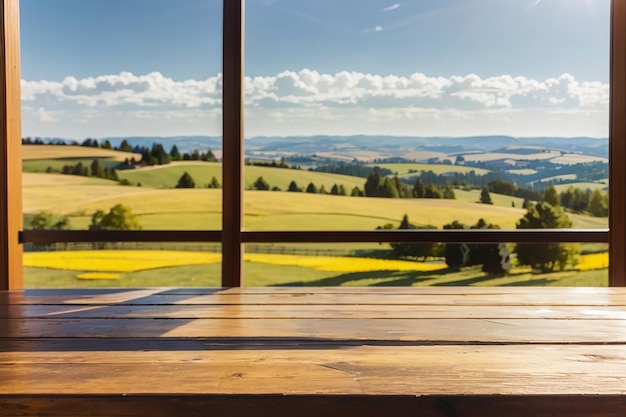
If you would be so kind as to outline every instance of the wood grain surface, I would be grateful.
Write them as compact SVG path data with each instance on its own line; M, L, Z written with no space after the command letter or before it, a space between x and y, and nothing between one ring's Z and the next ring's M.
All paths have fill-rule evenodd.
M586 288L319 288L242 288L224 289L150 288L144 289L48 290L0 292L0 415L45 416L195 416L208 410L223 415L297 415L554 416L626 416L626 289Z

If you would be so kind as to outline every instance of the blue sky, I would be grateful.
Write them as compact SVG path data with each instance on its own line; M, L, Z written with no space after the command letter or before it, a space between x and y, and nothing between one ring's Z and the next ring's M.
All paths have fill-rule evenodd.
M482 134L508 134L516 136L606 136L608 128L608 0L246 0L246 135L376 134L456 136ZM22 49L23 133L30 136L93 137L143 135L220 134L221 0L21 0Z

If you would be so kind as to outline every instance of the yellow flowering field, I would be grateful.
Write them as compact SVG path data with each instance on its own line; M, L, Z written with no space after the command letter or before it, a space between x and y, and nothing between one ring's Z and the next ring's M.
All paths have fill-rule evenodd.
M120 273L114 273L92 272L86 273L78 274L76 276L77 279L86 280L115 280L120 279Z
M325 271L349 273L358 272L365 272L386 270L403 271L432 271L446 268L446 263L439 263L435 264L397 260L392 260L369 258L347 257L315 256L306 256L271 254L245 254L244 261L276 265L295 266Z
M596 253L581 255L580 257L580 261L575 268L581 271L603 269L608 267L609 259L608 252L604 252L602 253Z
M68 270L103 272L133 272L145 270L178 266L217 263L221 261L221 255L216 253L160 250L96 250L92 251L69 251L47 252L30 252L24 254L24 266L33 267Z
M90 251L28 252L24 254L24 265L28 267L100 272L133 272L152 269L180 266L217 263L221 261L221 255L216 253L183 251L153 250L96 250ZM390 260L367 258L319 256L307 256L272 254L246 254L243 261L266 264L303 267L324 271L341 272L345 273L387 270L408 271L432 271L447 268L444 263L433 264L398 260Z
M83 271L103 273L121 273L180 266L219 263L222 255L218 253L183 251L161 250L95 250L90 251L29 252L24 254L24 264L28 267ZM380 271L433 271L446 268L445 263L429 263L369 258L318 256L307 256L276 254L256 254L250 253L245 255L244 261L263 264L301 267L324 271L346 273ZM576 268L581 271L602 269L608 267L608 252L580 255L580 261ZM89 275L79 277L81 279L95 279Z

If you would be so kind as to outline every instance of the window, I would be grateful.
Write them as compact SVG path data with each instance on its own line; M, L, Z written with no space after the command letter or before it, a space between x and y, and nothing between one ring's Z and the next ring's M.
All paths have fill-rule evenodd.
M224 1L224 46L223 112L224 162L223 227L221 233L140 231L99 235L98 239L116 241L184 241L188 240L203 241L220 240L222 244L222 285L235 286L241 283L244 244L280 242L379 242L412 241L416 239L445 242L499 242L586 241L595 242L608 241L609 233L604 230L569 230L564 232L531 230L525 232L513 231L482 231L436 232L358 231L346 232L316 231L242 231L243 179L243 69L242 2ZM16 70L17 55L19 51L17 21L17 0L5 0L2 8L3 29L2 33L7 53L2 56L2 71L3 139L3 147L0 151L0 167L4 175L0 190L3 216L0 220L2 239L0 243L5 287L17 288L21 286L21 250L16 238L18 231L22 229L19 204L19 138L19 99L16 95L16 87L19 83L19 74ZM626 154L626 124L619 115L624 113L626 90L625 40L624 23L626 19L626 7L621 0L612 2L612 30L610 152L611 160L622 160ZM610 218L610 242L611 260L610 269L611 285L624 285L626 269L621 261L625 246L626 226L622 218L613 214ZM626 203L623 190L626 168L611 163L610 169L611 187L610 213L623 213ZM26 240L37 242L64 241L93 241L95 236L82 232L62 233L48 232L24 234Z

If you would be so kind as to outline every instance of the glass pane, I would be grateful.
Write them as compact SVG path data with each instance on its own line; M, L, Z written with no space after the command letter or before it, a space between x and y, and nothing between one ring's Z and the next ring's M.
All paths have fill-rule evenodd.
M98 243L25 244L24 263L25 268L24 283L26 288L76 288L99 287L122 287L135 288L180 286L187 287L217 287L221 285L221 245L217 243L165 242Z
M221 228L221 51L222 2L217 0L171 0L158 2L142 0L105 0L93 1L71 0L22 0L21 5L22 56L23 176L24 224L26 229L131 229L156 230ZM122 222L115 220L122 213Z
M369 0L320 1L312 2L246 2L246 107L245 226L247 230L373 230L379 228L607 228L608 184L609 1L439 0L382 3ZM576 268L574 259L584 257L589 245L577 245L566 268Z
M413 244L278 244L246 244L244 282L246 286L580 286L585 287L608 286L608 259L607 246L603 244L539 244L526 249L533 264L521 260L514 244L445 244L441 243ZM541 255L550 251L574 251L576 256L563 258L565 263L553 263Z

